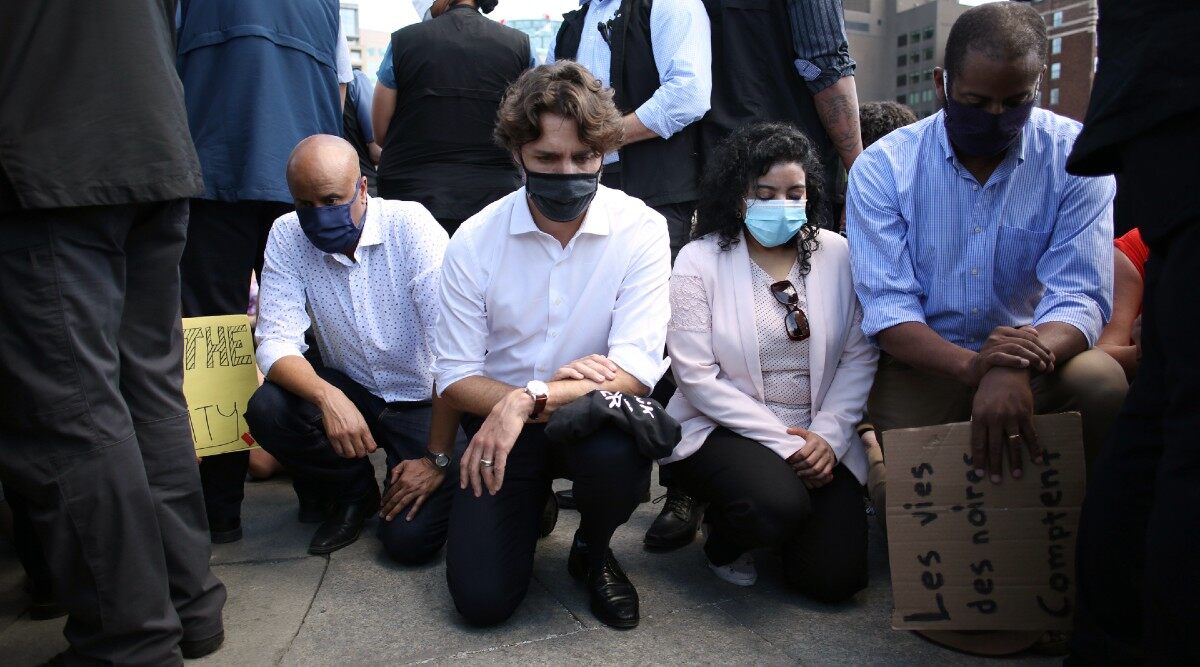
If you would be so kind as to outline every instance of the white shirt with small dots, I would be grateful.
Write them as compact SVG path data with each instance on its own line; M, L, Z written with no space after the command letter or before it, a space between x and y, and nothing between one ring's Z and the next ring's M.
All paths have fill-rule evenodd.
M256 334L258 364L265 375L281 357L303 354L307 349L303 334L312 325L324 365L340 371L386 402L429 400L432 389L433 334L439 310L438 287L448 235L427 210L418 203L369 198L363 230L353 260L340 253L330 254L317 249L306 237L294 212L277 219L269 235L260 290L259 313Z

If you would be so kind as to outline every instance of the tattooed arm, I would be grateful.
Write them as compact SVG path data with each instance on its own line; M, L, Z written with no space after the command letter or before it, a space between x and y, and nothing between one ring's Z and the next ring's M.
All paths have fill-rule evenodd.
M814 99L821 122L848 171L863 149L860 130L858 100L853 76L847 76L840 79L835 83L815 94Z

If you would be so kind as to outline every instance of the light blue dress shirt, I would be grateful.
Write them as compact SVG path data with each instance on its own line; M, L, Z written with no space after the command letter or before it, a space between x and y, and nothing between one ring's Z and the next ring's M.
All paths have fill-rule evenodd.
M885 136L859 156L850 173L847 197L847 225L856 290L864 310L863 330L867 337L904 322L923 322L949 342L977 352L994 327L1062 322L1074 325L1093 346L1111 315L1113 272L1112 211L1115 183L1111 177L1089 178L1067 175L1064 165L1081 127L1078 122L1035 108L1019 139L983 186L958 161L945 134L944 111Z
M652 4L650 19L652 49L661 84L654 94L633 112L646 127L662 138L669 138L702 117L710 109L712 84L710 21L701 0L659 0ZM590 71L605 87L611 87L611 49L597 28L598 23L610 21L621 6L621 0L589 0L588 6L580 43L575 60ZM605 155L604 164L616 162L619 158L617 152ZM551 43L546 62L553 62L556 43Z

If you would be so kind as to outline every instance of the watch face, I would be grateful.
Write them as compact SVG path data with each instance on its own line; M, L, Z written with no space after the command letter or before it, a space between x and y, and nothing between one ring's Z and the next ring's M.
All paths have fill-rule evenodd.
M545 382L537 380L533 380L526 385L526 389L528 390L536 396L548 396L548 387Z
M438 453L433 456L433 461L435 465L439 468L445 468L449 466L450 460L449 456L444 453Z

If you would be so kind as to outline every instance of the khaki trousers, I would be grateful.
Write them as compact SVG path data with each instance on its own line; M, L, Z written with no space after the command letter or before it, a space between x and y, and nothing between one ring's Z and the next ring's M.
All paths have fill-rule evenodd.
M1128 389L1124 374L1118 363L1103 351L1091 349L1076 356L1052 373L1035 377L1031 382L1036 414L1050 414L1071 411L1081 412L1085 453L1089 468L1108 436ZM883 454L887 448L883 433L890 429L923 427L971 420L975 389L954 380L920 371L885 353L881 355L868 403L868 414L879 435ZM872 455L868 488L881 520L886 516L886 489L883 463Z

